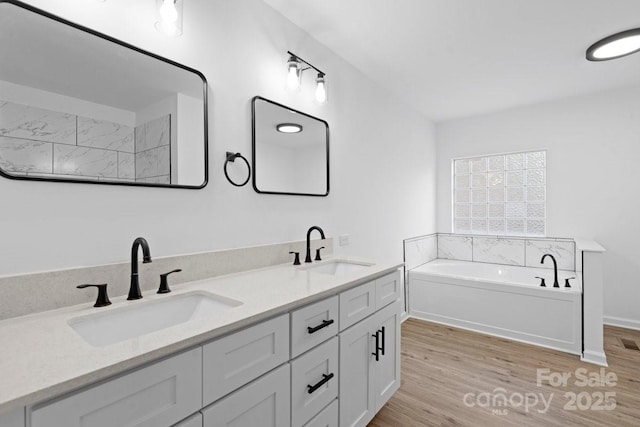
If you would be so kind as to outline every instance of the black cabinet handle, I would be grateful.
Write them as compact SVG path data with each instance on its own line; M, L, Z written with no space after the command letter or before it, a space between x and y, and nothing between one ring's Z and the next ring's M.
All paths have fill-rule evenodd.
M334 320L332 319L328 319L330 320L324 320L320 325L313 327L308 327L308 333L311 334L312 334L334 323Z
M375 353L372 353L372 355L374 355L376 359L376 361L379 361L379 356L380 358L379 352L380 348L379 345L380 339L379 335L380 331L379 330L374 334L371 336L376 338L375 347Z
M381 334L381 347L378 349L381 351L381 355L385 356L385 327L383 326L379 331Z
M307 385L308 389L308 393L311 394L313 393L323 385L328 382L328 381L334 377L334 373L330 373L327 375L328 374L323 374L323 379L318 382L317 384L313 385Z

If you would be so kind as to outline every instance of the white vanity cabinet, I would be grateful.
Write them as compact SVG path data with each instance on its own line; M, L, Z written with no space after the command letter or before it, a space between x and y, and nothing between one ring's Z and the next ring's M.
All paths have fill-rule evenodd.
M330 427L365 426L400 386L400 316L401 312L399 270L378 278L300 308L254 324L189 350L63 396L0 416L0 427L110 427L119 426L142 427Z
M25 427L25 409L22 407L6 413L0 414L0 427Z
M184 419L202 408L202 348L198 347L193 349L76 393L34 408L31 413L31 427L102 427L125 426L153 427L170 426Z
M396 301L348 329L340 333L340 409L339 418L341 427L365 426L400 386L400 318L402 306L400 300Z

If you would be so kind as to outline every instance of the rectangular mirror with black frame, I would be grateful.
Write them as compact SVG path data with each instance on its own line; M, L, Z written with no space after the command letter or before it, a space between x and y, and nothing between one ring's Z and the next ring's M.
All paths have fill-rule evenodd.
M329 127L326 121L258 96L252 99L253 186L257 193L313 196L327 196L329 192Z
M83 27L17 1L0 0L0 175L8 178L47 181L190 188L197 189L207 185L207 85L205 77L198 71Z

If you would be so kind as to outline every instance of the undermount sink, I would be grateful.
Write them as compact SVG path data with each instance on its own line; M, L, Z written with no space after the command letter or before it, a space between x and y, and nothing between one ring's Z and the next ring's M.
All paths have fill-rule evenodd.
M101 347L135 338L176 325L205 318L211 315L227 311L242 304L242 302L206 292L196 292L173 296L169 296L164 299L147 302L139 302L120 309L116 309L103 313L98 313L69 320L69 325L87 342L96 347Z
M358 272L371 266L372 264L361 263L342 260L332 260L306 268L307 271L324 274L338 276Z

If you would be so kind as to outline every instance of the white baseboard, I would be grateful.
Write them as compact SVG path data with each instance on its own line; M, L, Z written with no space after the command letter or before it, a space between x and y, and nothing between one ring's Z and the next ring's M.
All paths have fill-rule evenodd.
M640 321L610 316L604 316L603 320L604 324L614 326L625 328L629 329L640 330Z
M608 366L605 353L603 352L593 352L585 351L581 357L581 360L590 363L606 367Z

